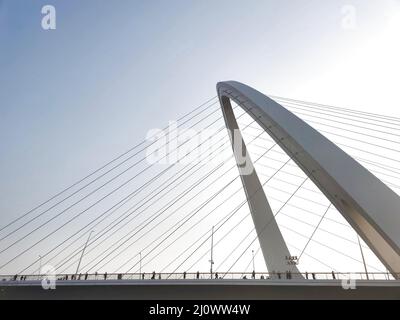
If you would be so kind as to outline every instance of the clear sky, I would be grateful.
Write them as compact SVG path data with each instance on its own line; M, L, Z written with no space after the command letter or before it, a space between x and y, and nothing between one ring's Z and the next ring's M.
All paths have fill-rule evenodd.
M400 117L398 88L400 68L400 0L338 0L330 1L308 0L172 0L168 1L104 0L0 0L0 225L3 225L48 197L143 139L149 129L160 128L215 95L215 84L222 80L236 80L251 85L262 92ZM41 26L41 8L48 3L56 8L57 30L43 30ZM348 24L349 9L354 13L352 23Z

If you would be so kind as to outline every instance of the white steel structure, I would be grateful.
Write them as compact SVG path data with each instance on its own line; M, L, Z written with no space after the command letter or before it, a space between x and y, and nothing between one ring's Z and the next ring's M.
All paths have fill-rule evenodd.
M277 271L281 272L290 271L294 273L298 272L295 265L288 264L289 251L277 224L263 189L241 136L232 108L230 100L235 102L257 122L318 187L368 245L396 279L400 273L400 197L355 160L333 143L298 117L270 98L250 87L235 81L217 83L217 89L226 125L229 131L232 144L239 171L266 264L269 272Z

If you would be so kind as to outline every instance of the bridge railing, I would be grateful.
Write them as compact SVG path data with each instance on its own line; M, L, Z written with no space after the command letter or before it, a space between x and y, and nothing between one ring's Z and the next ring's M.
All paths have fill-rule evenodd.
M264 272L241 272L217 272L213 273L193 272L169 273L146 272L144 273L115 273L67 274L45 275L34 274L28 275L0 275L0 281L38 281L53 276L57 280L72 281L70 280L81 281L110 280L199 280L204 279L233 280L243 279L280 280L289 280L297 278L298 274L283 272L268 273ZM305 272L301 274L304 279L311 280L345 280L349 279L368 280L395 280L391 274L375 272L371 273L351 272Z

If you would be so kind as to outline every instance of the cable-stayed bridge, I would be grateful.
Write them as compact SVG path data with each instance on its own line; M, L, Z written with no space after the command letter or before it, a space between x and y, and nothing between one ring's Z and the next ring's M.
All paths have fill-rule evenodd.
M140 298L201 297L231 298L240 297L245 292L248 297L280 298L289 297L399 297L399 278L400 181L399 152L400 122L398 118L273 96L268 97L240 83L226 82L217 85L218 94L180 118L176 123L150 133L146 139L22 215L0 227L0 272L2 280L2 298L21 295L33 296L37 295L70 297L80 293L95 297L133 297ZM50 273L56 281L57 290L42 290L42 282Z

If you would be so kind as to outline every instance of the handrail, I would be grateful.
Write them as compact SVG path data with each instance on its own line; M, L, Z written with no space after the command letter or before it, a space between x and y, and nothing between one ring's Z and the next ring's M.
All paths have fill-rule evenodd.
M207 279L230 280L248 279L275 280L289 280L299 278L295 275L300 275L306 280L344 280L349 279L372 280L395 280L392 274L388 272L334 272L303 272L299 273L281 272L270 273L266 272L216 272L212 274L209 272L191 272L169 273L146 272L142 273L111 273L71 274L41 275L37 274L25 275L0 275L0 286L3 281L23 282L21 281L40 281L51 276L60 281L69 281L73 280L78 281L105 280L195 280L203 280Z

